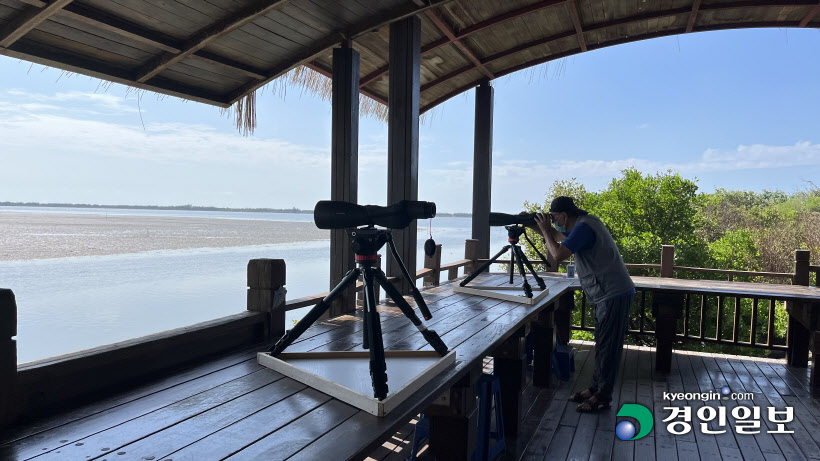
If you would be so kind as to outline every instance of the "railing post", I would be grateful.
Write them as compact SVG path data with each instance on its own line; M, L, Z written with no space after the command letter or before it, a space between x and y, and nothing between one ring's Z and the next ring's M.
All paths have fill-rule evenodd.
M684 306L684 295L677 293L667 293L653 292L653 315L656 320L655 336L656 338L656 362L655 367L657 372L670 372L671 368L672 349L677 331L677 320L681 318Z
M257 312L268 313L267 329L264 333L266 339L279 338L285 331L285 303L286 265L283 259L254 259L249 261L247 268L247 284L248 288L247 303L247 310Z
M429 268L434 270L430 275L425 276L423 284L424 286L435 285L439 285L440 281L442 245L437 243L433 256L428 256L425 252L424 259L424 268Z
M465 244L465 255L464 259L470 260L473 262L464 267L464 274L467 275L471 273L478 268L478 248L479 240L475 239L466 239Z
M790 301L786 301L786 308L789 313L787 340L787 363L793 366L803 368L807 367L808 363L809 343L811 332L809 329L813 325L803 325L793 313L794 309L803 310L807 307L802 304L798 305ZM809 282L809 267L810 251L806 250L795 250L795 255L793 285L808 286Z
M661 264L661 277L674 278L674 252L675 248L674 245L662 245Z
M0 427L4 427L13 420L16 414L15 402L17 375L17 351L15 338L17 334L17 308L13 291L8 289L0 289Z

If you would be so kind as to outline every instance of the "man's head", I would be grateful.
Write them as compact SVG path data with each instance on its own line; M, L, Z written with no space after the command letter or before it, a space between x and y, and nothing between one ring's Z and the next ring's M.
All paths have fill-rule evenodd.
M563 196L558 196L550 203L549 214L552 222L559 230L568 231L572 229L578 216L587 215L588 212L577 207L571 197Z

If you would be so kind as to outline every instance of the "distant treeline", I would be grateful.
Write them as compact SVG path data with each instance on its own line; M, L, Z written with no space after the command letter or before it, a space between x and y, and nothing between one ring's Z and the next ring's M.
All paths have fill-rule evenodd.
M314 210L302 210L294 207L286 209L266 208L231 208L207 206L183 205L166 206L150 205L110 205L88 204L47 203L31 202L0 202L0 206L50 207L105 209L132 209L155 210L170 210L177 211L181 210L192 211L211 211L234 212L253 212L276 213L291 213L312 214ZM471 217L471 213L445 213L437 212L436 217Z

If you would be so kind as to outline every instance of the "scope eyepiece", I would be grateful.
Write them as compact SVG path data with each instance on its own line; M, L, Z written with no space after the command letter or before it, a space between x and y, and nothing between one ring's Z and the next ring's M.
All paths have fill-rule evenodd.
M314 220L317 227L321 229L344 229L365 226L376 225L391 229L402 229L408 226L414 219L425 219L435 217L436 211L436 206L434 202L403 200L386 207L373 205L362 205L341 201L319 201L314 210Z

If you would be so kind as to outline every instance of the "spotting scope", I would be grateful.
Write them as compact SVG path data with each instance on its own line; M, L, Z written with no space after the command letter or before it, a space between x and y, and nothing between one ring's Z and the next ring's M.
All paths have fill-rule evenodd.
M317 227L321 229L347 229L362 226L369 226L376 225L390 229L402 229L408 227L414 219L435 218L436 207L435 202L403 200L386 207L374 205L362 205L341 201L319 201L316 205L314 211L314 220Z
M536 225L535 220L535 213L531 213L522 215L516 215L492 212L489 215L489 226L502 226L518 224L523 225Z

